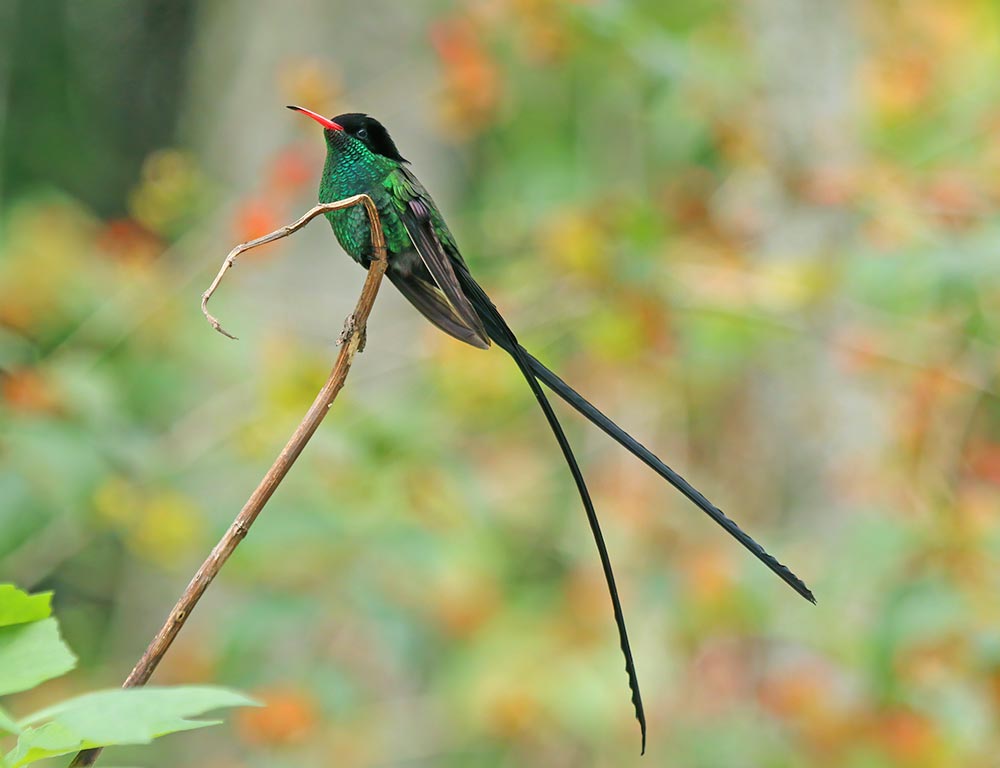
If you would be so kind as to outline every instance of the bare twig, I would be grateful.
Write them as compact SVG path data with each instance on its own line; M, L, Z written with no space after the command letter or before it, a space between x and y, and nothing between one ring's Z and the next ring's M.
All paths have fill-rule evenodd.
M378 228L379 241L384 249L384 237L381 231L376 207L367 195L361 194L338 201L317 205L296 221L264 236L236 246L229 254L209 287L202 296L201 307L204 315L215 330L232 339L237 338L224 329L216 318L207 309L208 302L218 287L228 270L233 267L236 258L244 252L290 235L302 228L318 215L335 210L347 208L360 204L364 205L372 225L373 245L376 241L375 234Z
M343 342L330 375L288 442L220 541L197 571L165 622L123 684L124 688L142 686L148 681L199 600L226 561L247 533L260 512L302 451L335 400L346 379L355 355L363 344L366 324L387 266L384 236L376 207L368 195L358 195L344 200L316 206L297 221L265 236L240 245L233 249L202 299L202 309L214 329L234 339L207 310L207 302L218 287L224 275L242 252L287 236L300 229L319 214L360 204L364 206L369 218L373 251L370 268L354 311L346 320ZM96 748L79 752L69 768L93 765L102 750Z

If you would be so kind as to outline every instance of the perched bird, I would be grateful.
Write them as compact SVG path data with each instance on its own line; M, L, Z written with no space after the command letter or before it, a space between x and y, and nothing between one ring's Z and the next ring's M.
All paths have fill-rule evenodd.
M316 120L323 128L328 151L319 189L320 203L332 202L362 193L371 197L379 212L387 246L388 278L426 319L448 334L475 347L486 349L494 342L511 356L532 390L561 449L577 487L598 550L610 594L637 720L641 729L643 753L646 741L646 723L636 672L610 560L597 517L582 474L567 439L539 382L545 385L673 485L804 598L816 602L810 590L798 577L775 559L692 486L523 348L483 288L472 277L453 236L432 198L410 169L383 124L366 114L350 113L328 118L298 106L287 107ZM326 213L340 246L367 270L372 256L370 230L364 208L357 206Z

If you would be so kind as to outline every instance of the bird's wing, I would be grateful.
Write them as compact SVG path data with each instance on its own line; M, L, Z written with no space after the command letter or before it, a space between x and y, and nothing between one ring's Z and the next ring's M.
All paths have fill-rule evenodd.
M462 290L456 277L452 264L452 258L461 259L447 229L440 220L435 222L434 203L418 180L405 167L400 167L390 175L386 186L396 206L399 215L423 263L450 306L455 317L482 343L476 346L489 346L490 342L481 320ZM448 242L449 248L442 243L442 236Z
M391 270L386 273L395 286L412 305L433 324L446 333L459 340L481 349L487 349L490 345L489 341L484 339L475 331L469 328L456 312L444 294L426 273L422 276L415 274L405 274Z

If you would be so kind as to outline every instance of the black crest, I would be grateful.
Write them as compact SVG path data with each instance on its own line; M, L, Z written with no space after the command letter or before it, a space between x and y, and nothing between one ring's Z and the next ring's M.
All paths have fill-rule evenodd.
M345 132L361 141L373 152L401 162L407 162L400 154L394 142L385 127L377 119L362 113L345 113L331 119L342 126Z

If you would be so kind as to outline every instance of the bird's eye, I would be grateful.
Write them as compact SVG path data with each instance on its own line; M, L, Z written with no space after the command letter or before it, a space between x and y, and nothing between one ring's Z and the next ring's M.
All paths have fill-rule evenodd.
M368 138L368 133L366 128L361 128L356 132L356 136L360 139L364 140Z

